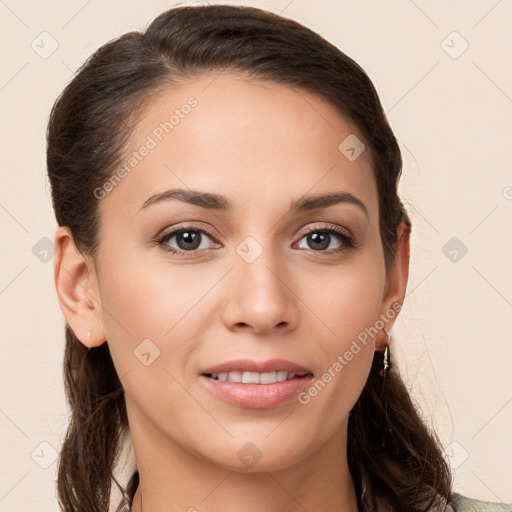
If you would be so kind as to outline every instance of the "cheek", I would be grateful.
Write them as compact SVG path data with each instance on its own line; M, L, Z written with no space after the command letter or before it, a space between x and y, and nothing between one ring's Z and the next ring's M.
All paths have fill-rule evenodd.
M333 395L329 391L324 397L343 396L343 403L354 403L365 384L372 363L375 347L374 343L379 331L378 327L385 283L385 272L384 265L378 257L378 250L373 253L369 251L366 256L362 255L354 265L348 265L315 281L314 293L309 292L310 301L308 305L320 320L319 324L323 334L317 338L321 346L323 368L328 374L323 374Z
M111 264L104 267L102 285L102 298L103 314L109 347L116 371L120 378L127 397L137 408L150 416L157 410L161 417L158 421L167 422L171 417L161 413L165 410L189 410L197 415L189 398L178 383L184 380L182 370L187 364L199 326L194 321L198 314L205 316L201 308L201 299L218 278L210 273L205 279L195 279L191 271L180 270L147 265L146 270L138 272L136 256L114 259Z
M172 348L172 360L185 358L192 345L190 341L200 334L209 317L204 308L208 302L205 298L206 292L218 282L222 274L206 268L200 272L192 266L178 265L174 268L167 266L165 260L160 260L158 265L137 260L136 253L114 259L103 267L101 283L101 301L103 309L103 318L110 350L119 376L140 365L140 361L133 357L146 348L153 354L159 354L153 365L165 367L169 365L169 348Z
M131 336L154 336L160 339L184 313L189 304L202 290L199 284L193 279L169 268L165 268L165 261L158 264L148 264L148 260L138 257L137 253L133 252L121 257L115 257L103 268L102 275L101 299L106 313L110 313L105 320L113 332L123 328L126 336L128 331Z
M322 372L317 375L311 385L298 400L305 406L303 412L323 435L322 440L326 439L344 420L357 401L366 383L374 356L374 337L378 331L373 328L379 319L382 297L385 281L385 273L375 260L372 265L355 266L341 270L324 283L329 293L317 291L314 295L315 309L326 327L322 336L318 338L322 355ZM324 414L327 409L330 413Z
M308 297L307 303L312 312L321 320L322 330L325 334L326 352L331 353L340 351L363 331L374 324L379 317L385 284L385 277L384 266L376 257L361 258L357 264L341 267L320 277L316 276L313 286L305 284L300 296Z

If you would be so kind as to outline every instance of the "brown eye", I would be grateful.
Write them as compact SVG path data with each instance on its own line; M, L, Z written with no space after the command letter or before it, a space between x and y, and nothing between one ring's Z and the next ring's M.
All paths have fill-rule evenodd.
M164 234L157 240L160 245L164 246L165 249L175 253L180 253L193 252L201 250L205 250L209 247L207 243L203 244L204 239L208 238L212 239L211 235L203 229L188 227L179 227L181 228L174 229ZM175 239L173 247L170 242Z
M303 248L310 249L316 252L338 252L354 245L351 237L342 231L335 228L315 228L302 235L306 240L307 247L300 247ZM333 241L333 238L338 240L340 242L338 246L327 250Z

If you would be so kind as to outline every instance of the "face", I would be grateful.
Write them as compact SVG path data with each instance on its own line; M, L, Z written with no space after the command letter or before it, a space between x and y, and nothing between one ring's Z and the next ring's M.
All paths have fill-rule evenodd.
M363 137L326 102L306 92L233 74L203 76L158 96L135 128L125 160L125 172L97 192L101 216L101 243L96 262L96 276L102 312L101 320L117 372L124 387L132 435L140 439L139 446L157 453L173 446L222 467L240 471L252 471L246 455L258 459L257 470L278 470L297 463L344 438L349 413L365 385L373 359L378 322L390 307L386 299L387 279L379 230L378 195L367 150L358 157L338 146L348 137ZM291 378L292 365L305 369L309 374L273 384L256 384L253 378ZM235 372L228 379L249 381L240 383L218 380L204 374L226 373ZM338 194L338 200L314 204L306 199ZM263 364L275 359L282 360L271 367ZM239 359L246 360L240 367L230 363ZM180 188L181 194L164 194ZM213 368L228 362L228 368ZM394 322L385 323L388 332Z

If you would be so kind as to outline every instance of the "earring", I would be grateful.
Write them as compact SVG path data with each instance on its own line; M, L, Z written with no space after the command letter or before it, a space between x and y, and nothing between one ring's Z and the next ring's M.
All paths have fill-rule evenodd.
M384 353L383 360L383 368L380 372L380 375L385 377L387 374L390 367L391 369L390 352L390 335L384 327L383 329L387 337L387 341L386 346Z
M87 335L89 341L91 334L91 332L88 332Z
M389 357L389 346L387 346L384 352L384 373L388 373L387 372L390 366Z

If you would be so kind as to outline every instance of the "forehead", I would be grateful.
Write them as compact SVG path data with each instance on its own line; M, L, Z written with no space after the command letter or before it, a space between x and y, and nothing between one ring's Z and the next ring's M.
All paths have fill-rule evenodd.
M290 203L307 193L318 194L335 190L344 190L353 193L365 202L371 216L375 216L377 195L369 151L365 150L356 159L347 157L347 146L354 145L356 152L362 148L356 143L363 140L357 129L326 101L303 90L252 78L242 74L214 72L203 75L174 88L162 91L152 99L132 132L124 159L117 168L125 170L101 203L104 216L114 207L122 210L125 217L132 218L150 195L172 188L187 188L226 195L237 209L247 209L251 205L261 213L263 204L270 211L277 202L287 208Z

